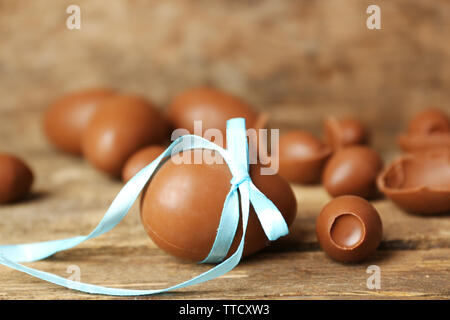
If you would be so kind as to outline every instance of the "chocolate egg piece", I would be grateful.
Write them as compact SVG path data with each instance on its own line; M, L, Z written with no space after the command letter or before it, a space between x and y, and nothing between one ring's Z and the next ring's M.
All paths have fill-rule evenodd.
M148 100L142 97L122 94L123 95L117 95L106 100L101 104L89 122L87 127L83 135L82 148L84 157L94 166L100 170L118 178L126 161L132 154L146 145L159 144L164 140L167 133L167 124L161 112Z
M127 182L142 169L149 164L165 151L166 147L159 145L150 145L139 150L132 155L126 162L122 170L122 178L123 182Z
M148 186L141 203L141 220L146 231L156 245L173 256L194 261L201 261L208 255L214 242L225 199L230 189L231 174L226 163L217 164L177 164L172 157L165 162L154 176ZM288 225L292 224L296 214L296 200L292 190L287 182L278 175L260 175L260 165L250 165L250 175L254 183L268 198L272 200L283 215ZM262 249L269 243L252 207L251 207L245 240L244 255L249 255ZM235 238L228 255L232 254L237 248L242 234L242 227L240 222ZM192 158L193 151L183 151Z
M421 153L408 154L401 156L392 162L379 176L377 180L379 189L389 198L400 207L411 213L426 215L450 213L450 149L443 149L431 150Z
M408 132L414 134L430 134L435 133L450 132L450 118L444 111L434 108L429 108L418 113L412 118L409 124L408 128Z
M429 150L439 148L450 148L450 118L444 111L433 108L429 108L417 113L411 120L406 133L402 133L397 136L397 143L403 151L410 153L420 153Z
M360 197L347 195L338 197L332 200L323 208L318 217L316 223L316 233L319 244L328 255L333 259L340 262L356 262L364 260L374 252L380 244L382 237L382 223L378 213L371 203Z
M352 145L363 145L368 144L369 139L369 135L368 130L364 124L360 120L353 118L344 118L328 117L324 122L324 135L325 143L334 149L338 149Z
M49 106L44 115L44 131L48 139L54 146L63 151L74 154L81 154L82 135L90 119L98 107L105 99L109 98L116 93L114 90L105 88L98 88L96 89L88 89L68 94L63 96L55 101Z
M291 182L304 184L320 182L321 175L324 166L331 153L331 149L326 146L322 141L311 134L301 130L293 130L281 135L279 143L279 174L287 180Z
M0 153L0 203L8 203L18 201L24 199L29 193L34 179L32 171L24 161L13 155L5 153Z
M323 185L329 194L334 197L345 195L354 195L369 199L375 197L378 193L376 185L376 179L383 166L383 162L380 156L373 150L368 147L362 146L351 146L346 148L341 149L334 153L325 166L322 178Z
M242 117L246 119L246 128L254 128L263 125L258 123L258 115L251 105L240 98L229 93L213 88L201 87L186 90L178 95L171 103L168 108L168 117L175 129L180 128L186 129L192 134L194 134L194 121L201 121L202 137L206 129L217 129L221 131L225 141L226 125L227 120L233 118Z

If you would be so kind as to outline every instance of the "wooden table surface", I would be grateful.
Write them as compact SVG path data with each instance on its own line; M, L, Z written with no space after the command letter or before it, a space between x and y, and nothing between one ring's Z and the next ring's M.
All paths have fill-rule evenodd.
M298 213L290 234L259 253L242 261L236 268L224 276L204 283L161 295L142 297L137 299L389 299L450 299L450 216L423 217L407 214L384 198L372 202L381 214L384 230L383 240L377 252L368 260L358 264L340 264L329 259L318 245L315 234L315 219L320 210L331 199L321 186L293 186L298 202ZM2 113L1 118L0 136L3 150L14 152L24 158L34 170L36 178L31 197L24 202L0 206L0 244L7 244L49 240L87 234L97 225L112 200L122 186L120 182L111 180L95 170L82 160L55 151L47 144L40 130L39 114ZM181 261L166 254L156 247L146 234L140 222L136 204L126 217L115 229L104 235L42 261L25 264L66 277L72 276L68 271L75 266L79 268L82 281L99 285L132 289L155 289L169 286L197 275L211 267ZM81 293L45 282L0 265L0 299L110 299L114 297ZM381 271L381 289L368 289L366 282L370 274L365 272L369 265L378 265ZM383 156L390 160L394 155L385 150Z

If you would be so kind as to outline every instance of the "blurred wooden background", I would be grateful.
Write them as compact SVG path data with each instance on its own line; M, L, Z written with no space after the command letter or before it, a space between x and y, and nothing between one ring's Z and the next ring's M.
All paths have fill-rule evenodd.
M211 84L230 91L247 99L258 108L271 111L274 126L283 128L302 127L320 134L322 117L329 114L354 114L367 121L376 132L399 132L413 112L430 105L449 109L450 96L450 2L443 0L428 1L416 0L375 1L355 0L292 1L218 0L185 1L103 0L90 1L0 0L0 137L12 130L30 134L31 139L25 139L22 135L0 140L0 149L14 150L19 145L27 149L41 148L45 144L40 127L40 113L54 98L68 91L91 86L104 85L146 95L163 107L180 89L199 84ZM66 7L75 3L81 7L82 30L66 29ZM367 6L374 3L381 7L382 30L366 29ZM376 144L383 140L375 137Z

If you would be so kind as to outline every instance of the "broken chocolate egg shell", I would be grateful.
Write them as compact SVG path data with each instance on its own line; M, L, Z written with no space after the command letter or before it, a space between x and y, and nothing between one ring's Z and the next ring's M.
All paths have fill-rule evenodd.
M377 182L379 189L389 198L400 207L409 212L424 215L441 214L450 213L450 149L445 148L430 150L421 154L416 153L404 155L393 161L378 177Z
M179 258L197 261L201 261L207 256L211 249L215 239L225 199L230 189L231 174L227 165L224 161L222 163L206 164L203 160L202 164L177 164L172 156L160 168L148 185L141 202L141 220L146 231L155 244L168 253ZM260 171L261 165L250 165L250 175L255 186L274 203L283 215L289 227L294 220L296 215L296 199L292 190L288 183L280 175L261 175ZM244 257L265 248L269 242L252 207L249 216L248 226L245 238ZM240 221L234 241L229 251L228 256L232 254L237 248L242 234L242 225ZM183 151L191 157L194 151Z
M438 148L450 148L450 132L436 132L431 134L411 133L407 133L399 134L397 138L397 143L403 151L410 153L416 153Z
M301 130L293 130L281 135L279 142L279 174L289 181L294 183L305 184L311 184L320 182L323 168L331 153L331 149L325 145L322 141L311 134Z
M444 111L434 108L430 108L422 111L416 114L411 120L408 127L408 133L417 134L430 134L435 133L450 132L450 118Z
M358 144L359 145L364 145L368 144L369 140L369 134L368 130L364 124L360 120L353 118L345 118L327 117L324 122L324 137L325 143L335 150L352 145Z
M450 118L444 111L434 108L430 108L416 114L411 120L406 133L402 133L397 136L397 143L403 151L411 153L420 152L437 148L450 148Z
M358 262L364 260L374 252L380 244L382 237L382 223L378 213L371 203L361 197L355 196L348 195L338 197L332 200L323 208L318 217L316 223L316 234L320 245L325 252L333 259L340 262Z

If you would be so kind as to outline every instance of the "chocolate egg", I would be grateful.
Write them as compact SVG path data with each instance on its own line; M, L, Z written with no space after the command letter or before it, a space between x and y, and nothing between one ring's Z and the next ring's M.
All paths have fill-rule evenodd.
M168 117L175 129L180 128L186 129L192 134L198 134L194 130L194 121L201 121L202 137L206 129L217 129L221 131L223 135L223 141L225 144L226 121L232 118L242 117L246 119L246 128L260 128L266 125L260 121L264 122L265 118L260 118L251 105L239 98L231 94L212 88L201 87L187 90L178 95L168 107Z
M450 120L449 116L439 109L430 108L416 114L411 120L406 133L402 133L397 136L397 143L403 151L411 153L414 152L421 152L432 149L445 147L450 148Z
M14 155L4 153L0 153L0 203L8 203L21 200L26 197L30 190L33 182L33 173L26 163Z
M98 169L113 176L119 177L126 160L136 151L147 145L160 143L164 140L167 133L167 125L163 116L157 108L149 101L141 96L123 95L116 95L104 101L99 107L89 122L87 127L83 135L82 146L83 154L86 159Z
M450 132L450 117L446 113L441 110L433 108L429 108L418 113L412 118L409 124L408 131L409 133L418 134L428 134L440 132Z
M311 134L307 132L299 130L293 130L281 135L279 143L279 174L287 180L291 182L304 184L320 182L322 171L325 164L331 153L331 149L320 140Z
M354 195L369 199L377 195L376 179L383 166L383 162L380 156L373 150L364 146L352 146L338 150L329 160L325 166L322 179L323 184L328 193L334 197L345 195Z
M82 135L90 119L100 103L115 94L115 90L100 88L98 89L89 89L65 95L52 103L46 111L44 117L44 131L48 139L54 146L63 151L75 154L81 154L81 147Z
M214 242L225 199L230 189L231 174L226 163L217 164L177 164L171 157L164 164L154 176L148 186L141 203L141 218L144 228L155 244L168 253L177 257L197 261L201 261L207 256ZM272 200L283 215L288 225L292 224L296 214L296 200L292 190L287 182L278 175L260 175L260 165L250 165L250 175L254 183L268 198ZM267 239L253 209L251 208L245 240L244 255L252 254L264 248L268 243ZM242 227L240 223L234 241L229 251L229 255L237 249L242 233ZM185 151L188 156L192 158L193 151Z
M166 148L160 145L150 145L139 150L130 157L126 162L122 170L122 178L123 182L127 182L129 180L135 175L142 169L156 159L160 154L164 152Z
M364 145L368 143L369 139L369 134L367 129L365 125L360 121L356 119L352 118L343 118L339 119L335 117L328 117L324 122L324 135L325 143L334 149L338 149L344 147L357 144L360 145Z
M327 254L333 259L340 262L356 262L364 260L374 252L380 244L382 237L382 223L379 215L375 208L367 201L360 197L347 195L338 197L332 200L323 208L318 217L316 223L316 234L320 245Z
M433 214L450 213L450 149L436 149L427 151L427 152L403 155L392 162L378 177L377 182L380 190L389 198L400 207L410 212L418 214Z

